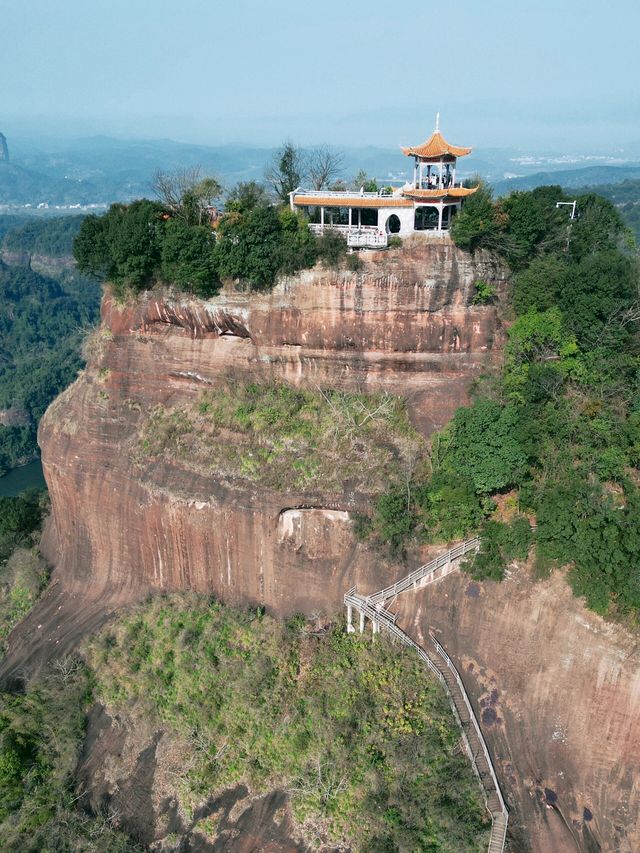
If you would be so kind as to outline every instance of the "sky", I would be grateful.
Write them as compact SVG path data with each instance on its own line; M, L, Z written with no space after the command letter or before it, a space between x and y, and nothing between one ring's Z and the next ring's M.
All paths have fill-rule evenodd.
M434 128L435 113L440 110L442 129L453 144L557 151L570 150L613 152L640 143L640 2L636 0L536 0L456 0L452 3L335 0L93 0L0 0L0 130L7 134L37 132L75 136L100 133L137 138L163 137L214 145L232 143L272 146L289 137L300 144L319 144L392 146L421 143Z

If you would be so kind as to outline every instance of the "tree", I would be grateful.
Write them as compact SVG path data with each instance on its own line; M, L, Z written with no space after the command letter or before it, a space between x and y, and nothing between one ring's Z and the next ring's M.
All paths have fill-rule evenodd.
M182 289L201 296L207 297L216 294L220 287L215 261L215 238L209 226L190 226L178 219L168 221L164 228L161 251L161 273L164 280Z
M200 167L192 167L174 171L170 173L158 170L154 177L154 187L156 194L165 208L174 217L183 221L188 225L201 225L209 220L209 210L221 196L223 191L221 186L217 179L211 176L202 176Z
M314 189L319 190L327 188L330 184L340 176L342 170L344 159L343 155L339 152L332 151L327 145L323 145L311 150L308 156L307 169L310 180Z
M152 283L160 264L160 250L163 208L159 203L142 199L129 205L113 204L105 215L99 218L90 216L84 221L74 242L74 254L80 272L95 277L109 280L120 290L127 286L140 290Z
M451 228L451 236L457 246L471 252L481 248L495 249L502 244L501 237L506 221L504 216L501 217L498 208L493 202L491 188L478 178L479 187L477 191L466 199L462 210L455 216Z
M276 210L270 206L260 206L245 215L232 213L222 218L219 228L215 252L216 264L221 277L238 278L248 281L256 288L264 288L274 283L279 269L282 232L282 226Z
M474 406L457 410L451 426L451 437L446 459L444 464L447 470L469 478L478 494L488 494L508 487L518 482L527 468L527 455L519 440L521 429L519 412L514 405L501 406L498 402L490 400L480 400Z
M375 178L370 178L364 170L360 169L352 181L352 187L356 192L363 188L365 192L378 192L378 186Z
M261 184L255 181L237 183L227 196L226 209L227 212L233 212L246 213L258 207L268 205L269 201L269 197L266 188Z
M289 203L289 194L299 187L303 179L304 165L301 152L289 139L274 156L272 161L265 173L265 178L273 189L278 199L285 204Z

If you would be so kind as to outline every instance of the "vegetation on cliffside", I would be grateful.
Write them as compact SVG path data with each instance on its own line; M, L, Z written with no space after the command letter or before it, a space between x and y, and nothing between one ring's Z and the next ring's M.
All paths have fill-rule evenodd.
M239 478L282 491L317 489L339 492L356 489L365 493L377 493L389 483L407 483L424 458L424 441L409 423L405 401L388 394L357 394L328 389L295 389L283 384L254 383L234 384L203 393L198 403L188 407L156 408L141 423L139 440L135 455L138 462L161 459L229 479Z
M559 187L544 187L493 202L486 188L474 195L454 223L451 236L465 249L490 249L508 262L514 271L507 345L502 373L479 380L474 390L474 405L459 410L451 422L432 442L431 477L412 485L412 500L404 500L405 492L391 491L378 499L372 523L379 535L399 548L414 534L431 540L463 536L480 527L483 531L483 549L468 568L475 576L501 578L505 563L517 554L526 555L529 539L534 539L536 571L543 575L556 566L568 566L571 586L596 612L637 617L640 613L640 440L640 366L638 261L633 242L613 205L594 195L579 197L575 222L568 219L567 210L554 208L562 193ZM525 517L535 521L535 533L531 533Z
M80 345L85 328L97 321L100 293L99 287L73 273L64 274L56 279L38 274L28 266L9 266L0 262L0 410L11 410L14 417L5 425L0 424L0 475L37 455L36 431L39 420L51 401L73 381L82 365ZM51 252L63 237L67 242L67 252L71 252L71 238L66 229L44 228L46 221L21 226L18 236L21 241L26 233L31 247L37 239L46 240ZM5 236L5 242L15 233L11 231Z
M369 638L347 635L342 625L312 624L297 616L283 624L260 611L236 611L208 599L176 596L156 599L102 632L91 645L89 658L97 678L97 695L113 713L133 708L178 739L185 769L179 793L182 809L188 813L213 793L243 781L255 792L284 789L290 794L293 812L313 850L324 842L343 843L355 851L434 850L455 853L484 850L488 819L473 772L460 745L460 734L441 688L414 654L382 637L373 646Z

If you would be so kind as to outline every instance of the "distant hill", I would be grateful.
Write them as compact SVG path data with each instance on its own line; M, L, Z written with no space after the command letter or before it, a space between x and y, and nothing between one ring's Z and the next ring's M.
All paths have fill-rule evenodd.
M611 183L582 187L581 192L594 192L608 199L616 205L626 223L633 231L640 245L640 177L626 180L619 183Z
M640 179L640 164L619 166L607 165L590 166L579 168L538 172L530 175L493 182L495 196L505 195L515 190L531 190L538 186L551 185L560 185L567 188L580 188L588 186L612 184L630 179Z

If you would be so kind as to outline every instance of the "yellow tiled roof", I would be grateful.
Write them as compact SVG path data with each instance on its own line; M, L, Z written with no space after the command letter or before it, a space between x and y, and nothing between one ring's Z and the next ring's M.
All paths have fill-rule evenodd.
M434 158L439 158L448 155L456 157L460 157L468 155L473 149L469 147L461 147L450 145L444 138L439 130L435 130L426 142L419 146L402 148L403 153L408 156L414 156L425 159Z
M403 190L405 197L418 201L432 199L436 200L442 198L460 199L471 195L477 191L478 186L469 188L463 187L452 187L448 189L409 189Z

